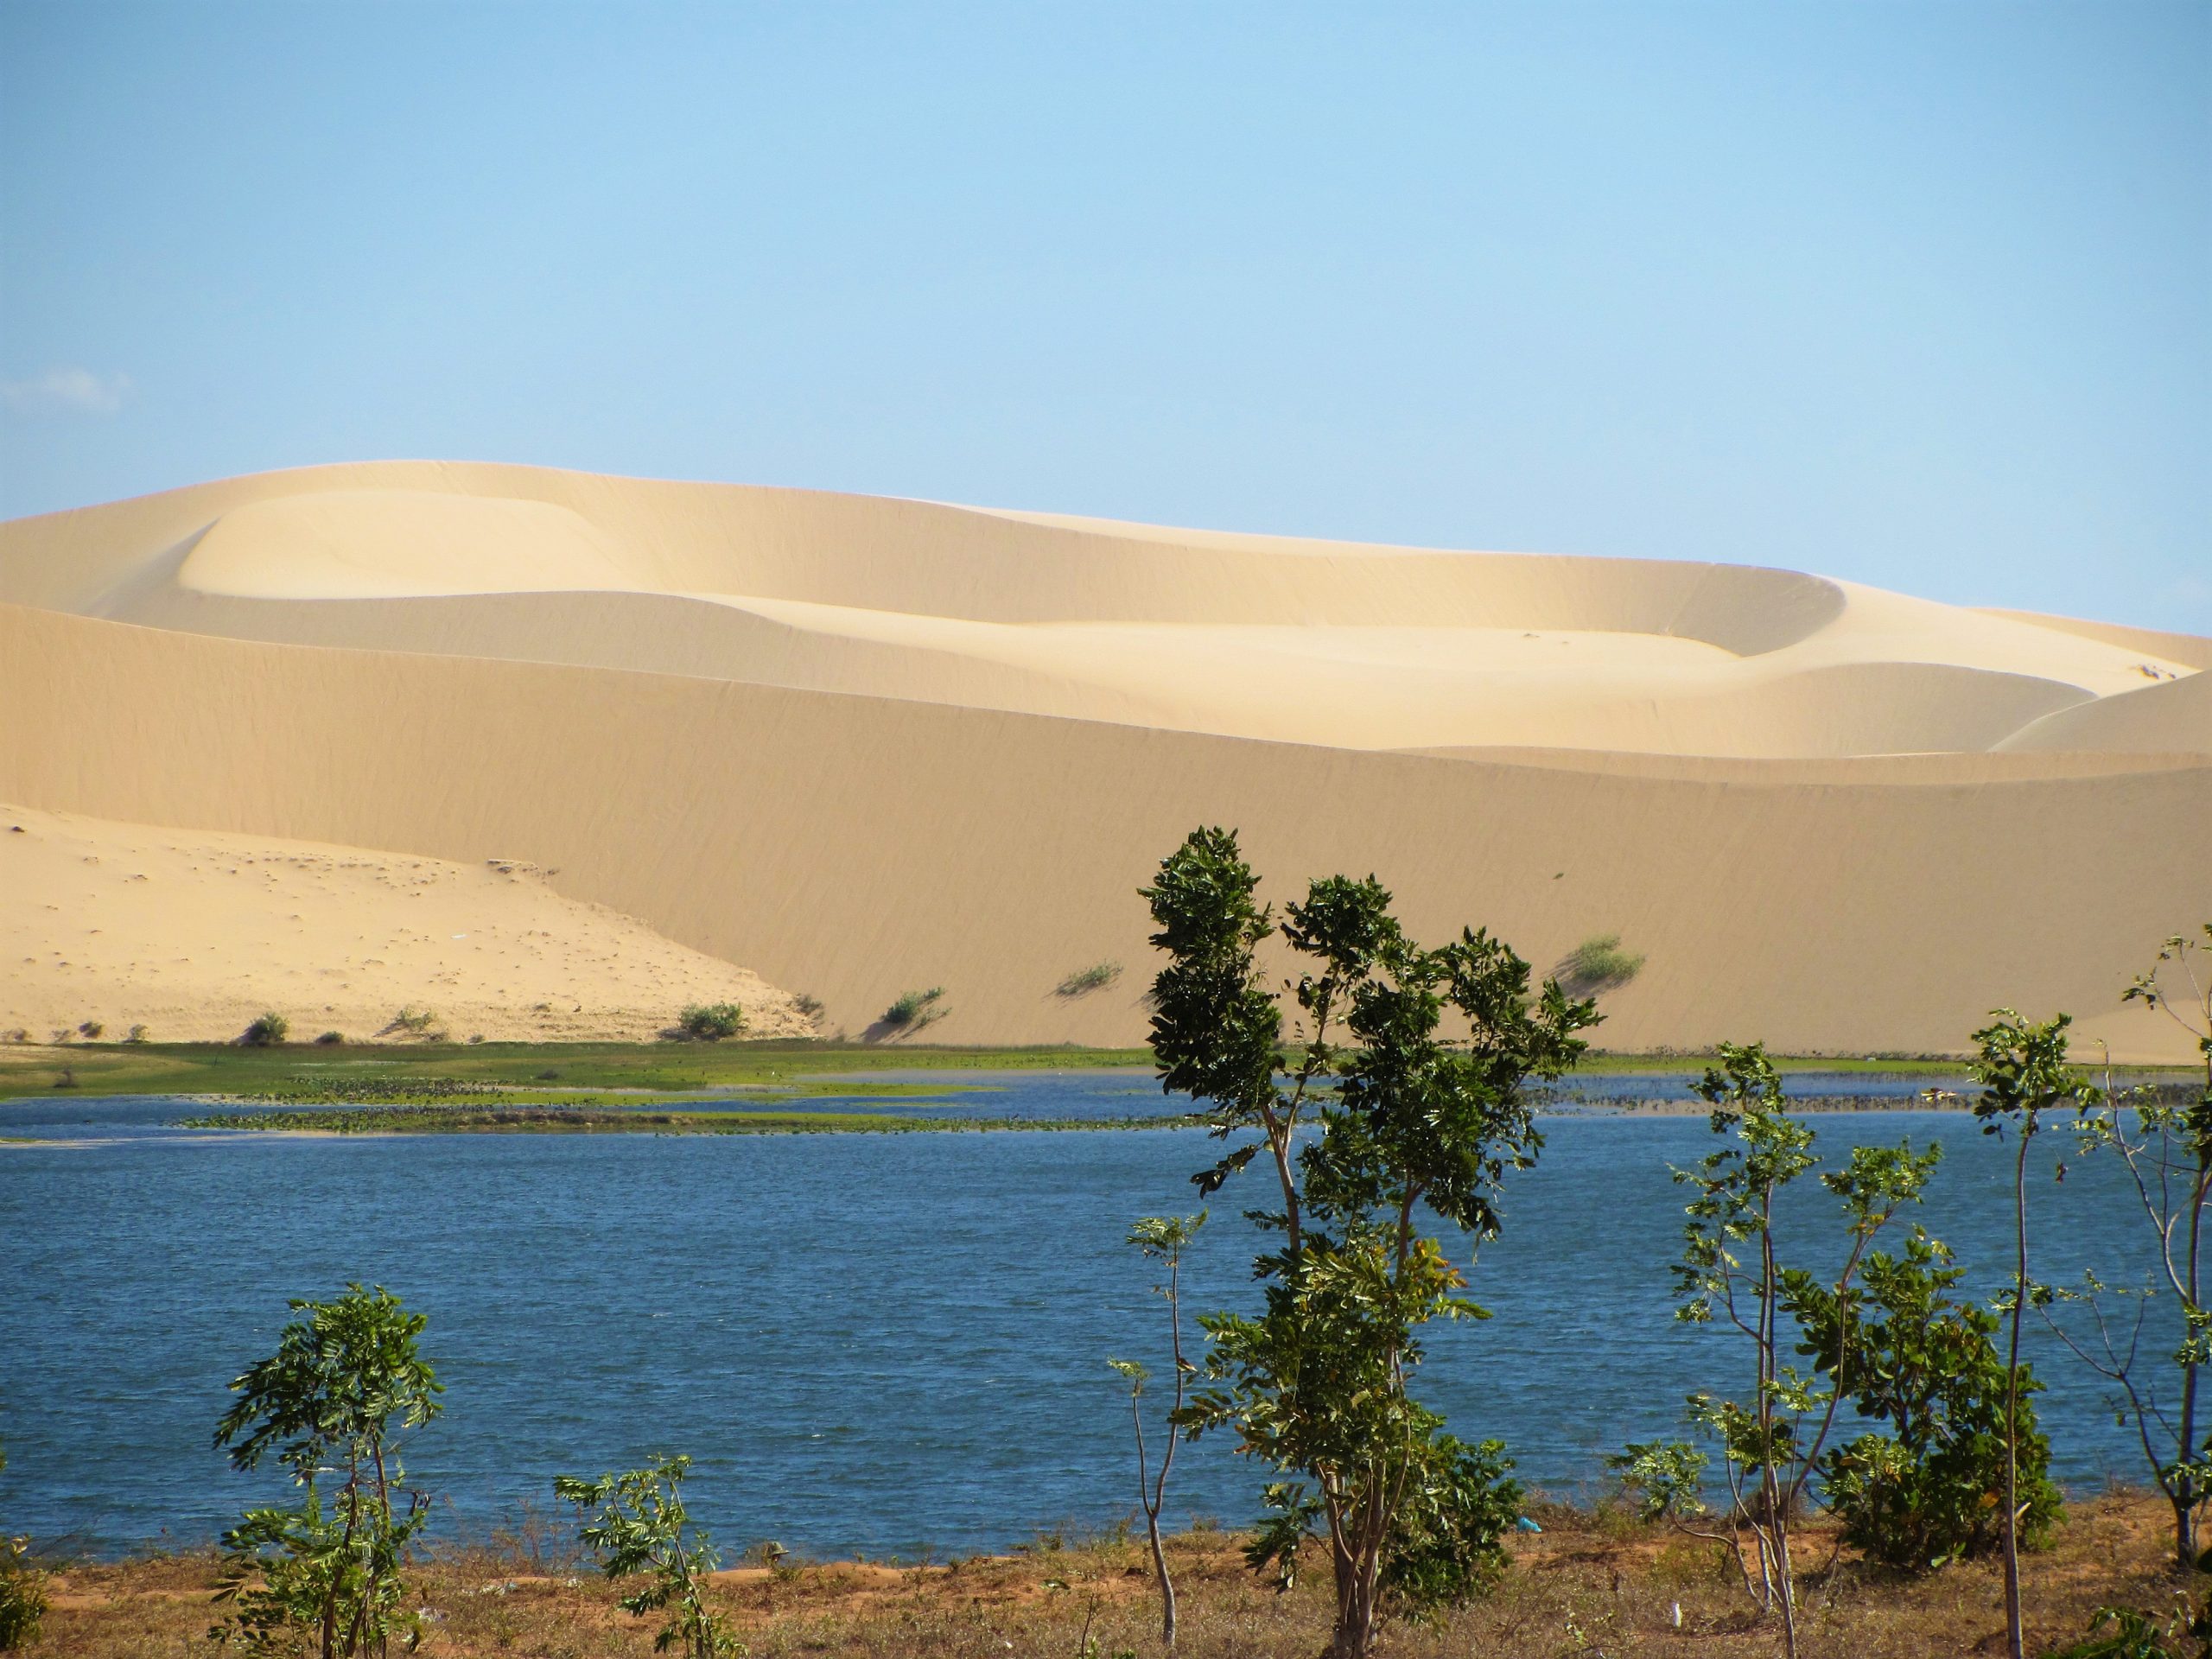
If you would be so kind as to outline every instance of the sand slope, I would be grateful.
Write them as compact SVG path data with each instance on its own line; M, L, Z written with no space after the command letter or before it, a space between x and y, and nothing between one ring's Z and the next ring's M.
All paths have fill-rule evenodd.
M724 962L673 944L631 917L555 893L539 867L510 859L469 864L264 837L164 830L0 804L0 1030L42 1042L97 1021L113 1042L141 1023L154 1041L230 1040L264 1009L285 1015L298 1042L334 1028L353 1040L410 1041L442 1030L454 1040L646 1040L671 1026L684 1006L736 1001L760 1035L812 1034L789 995ZM419 1035L394 1025L403 1007L434 1017Z
M800 492L656 483L509 467L392 463L262 476L0 526L0 796L132 822L310 839L477 863L499 855L557 868L559 893L619 908L687 944L826 999L832 1023L861 1030L902 989L944 985L947 1040L1136 1041L1143 1033L1144 918L1132 890L1192 823L1235 823L1279 887L1337 868L1378 871L1427 931L1483 919L1546 963L1593 932L1618 932L1650 962L1610 1003L1609 1044L1637 1047L1761 1036L1797 1049L1955 1049L1993 1001L2069 1007L2132 1053L2177 1054L2178 1042L2115 1002L2159 938L2212 914L2212 645L2187 637L1946 607L1806 575L1710 565L1410 550L1183 531ZM1117 986L1071 999L1052 988L1070 972L1107 959L1129 965Z

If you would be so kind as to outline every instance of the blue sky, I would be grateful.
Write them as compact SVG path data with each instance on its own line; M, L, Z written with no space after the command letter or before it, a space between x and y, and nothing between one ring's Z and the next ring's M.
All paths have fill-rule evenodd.
M389 455L453 457L862 491L1215 526L1444 545L1718 559L1806 568L1942 598L2212 632L2212 5L2098 3L1236 5L123 4L0 0L0 516L51 510L251 470Z

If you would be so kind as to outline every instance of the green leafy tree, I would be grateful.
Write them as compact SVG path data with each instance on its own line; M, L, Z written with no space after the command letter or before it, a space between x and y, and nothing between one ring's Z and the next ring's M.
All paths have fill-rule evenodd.
M1127 1242L1165 1268L1165 1281L1153 1287L1166 1302L1174 1385L1174 1401L1156 1472L1150 1467L1141 1400L1150 1373L1140 1362L1109 1358L1108 1365L1128 1382L1138 1472L1139 1502L1147 1519L1148 1539L1162 1600L1162 1637L1165 1646L1173 1648L1177 1636L1176 1597L1164 1548L1160 1524L1166 1490L1178 1442L1172 1426L1185 1403L1188 1383L1196 1368L1184 1355L1180 1313L1179 1272L1182 1259L1207 1217L1205 1210L1189 1217L1145 1217L1132 1226Z
M2172 1510L2175 1558L2184 1572L2201 1567L2202 1515L2212 1498L2212 1448L2202 1393L2204 1369L2212 1363L2212 1286L2206 1283L2207 1208L2212 1202L2212 922L2202 925L2204 943L2180 934L2165 940L2152 969L2134 981L2123 1000L2141 1002L2174 1020L2192 1039L2203 1063L2203 1077L2186 1098L2174 1099L2154 1087L2120 1088L2107 1061L2103 1086L2077 1123L2082 1153L2118 1156L2128 1173L2145 1220L2158 1243L2154 1283L2138 1290L2113 1290L2090 1273L2079 1290L2056 1291L2034 1301L2062 1341L2115 1388L2117 1413L2134 1427L2153 1479ZM2174 1297L2179 1316L2172 1350L2144 1346L2149 1301L2162 1291ZM2058 1301L2087 1304L2091 1328L2080 1332L2050 1316ZM2132 1319L2113 1304L2129 1295L2139 1300Z
M2048 1300L2030 1276L2026 1166L2029 1146L2040 1131L2042 1114L2055 1109L2080 1109L2092 1103L2091 1084L2067 1059L2069 1015L2062 1013L2042 1023L2030 1022L2012 1008L1994 1010L1991 1024L1974 1034L1978 1051L1971 1070L1981 1090L1972 1109L1988 1135L2001 1135L2009 1123L2014 1130L2014 1284L1997 1300L2007 1323L2003 1554L2009 1659L2024 1659L2018 1559L2022 1516L2018 1476L2021 1452L2019 1340L2024 1311L2031 1299Z
M665 1611L668 1621L654 1638L657 1653L677 1648L687 1659L714 1659L744 1654L746 1649L721 1628L703 1599L706 1581L719 1565L719 1556L704 1532L690 1524L681 1485L691 1464L689 1456L665 1457L637 1470L590 1479L561 1476L553 1483L556 1498L576 1504L582 1516L580 1535L610 1580L644 1575L647 1583L619 1603L623 1609L639 1617Z
M1575 1033L1597 1021L1592 1004L1567 999L1553 980L1532 992L1528 963L1484 931L1426 950L1405 936L1380 882L1338 876L1314 881L1280 931L1304 969L1290 992L1299 1019L1296 1049L1281 1055L1283 1014L1255 955L1277 928L1231 831L1193 830L1145 891L1167 962L1154 979L1152 1039L1163 1089L1193 1096L1231 1149L1193 1181L1209 1194L1264 1154L1276 1178L1276 1204L1253 1215L1274 1243L1255 1262L1264 1302L1258 1315L1209 1314L1205 1382L1176 1418L1191 1433L1233 1429L1240 1451L1278 1472L1247 1560L1287 1588L1317 1537L1325 1536L1336 1592L1332 1655L1365 1659L1386 1616L1420 1617L1466 1599L1497 1570L1519 1499L1501 1446L1460 1442L1408 1390L1422 1357L1420 1329L1433 1319L1487 1317L1459 1294L1464 1278L1421 1223L1432 1215L1482 1243L1498 1235L1503 1178L1535 1160L1541 1144L1525 1082L1562 1075L1587 1046Z
M231 1617L209 1633L259 1656L313 1651L325 1659L386 1654L394 1632L411 1649L421 1634L414 1615L404 1610L403 1573L411 1540L427 1519L428 1495L407 1487L397 1433L425 1424L439 1413L442 1388L417 1343L427 1322L385 1290L353 1284L334 1301L294 1300L289 1306L306 1316L285 1325L275 1353L251 1368L230 1386L238 1397L219 1421L214 1440L239 1471L252 1471L272 1456L301 1493L296 1507L253 1509L222 1538L226 1566L216 1599L232 1605Z
M1860 1272L1860 1287L1837 1293L1807 1282L1797 1287L1791 1301L1818 1369L1850 1394L1857 1413L1885 1425L1828 1452L1821 1471L1827 1502L1843 1521L1843 1540L1885 1566L1917 1572L2001 1548L2007 1371L1994 1344L2001 1323L1996 1313L1951 1295L1963 1276L1948 1247L1916 1225L1900 1253L1870 1252ZM2042 1387L2024 1366L2021 1369L2018 1437L2023 1542L2040 1544L2063 1508L2061 1495L2048 1478L2049 1449L2027 1398Z
M1691 1188L1682 1261L1675 1268L1681 1321L1728 1326L1751 1349L1754 1382L1747 1401L1701 1392L1688 1397L1690 1422L1719 1446L1730 1502L1727 1519L1739 1572L1762 1606L1783 1618L1786 1649L1794 1659L1798 1645L1796 1569L1791 1544L1795 1518L1821 1459L1844 1393L1833 1378L1853 1374L1857 1356L1846 1351L1826 1387L1784 1359L1796 1344L1794 1310L1821 1294L1847 1297L1870 1244L1904 1204L1916 1200L1940 1154L1934 1149L1916 1154L1910 1147L1853 1148L1845 1167L1819 1179L1845 1207L1848 1241L1840 1267L1825 1281L1784 1264L1776 1233L1778 1195L1817 1165L1813 1130L1788 1114L1781 1081L1762 1046L1722 1044L1719 1067L1709 1069L1695 1088L1712 1106L1710 1129L1732 1141L1675 1179ZM1689 1459L1682 1442L1632 1449L1624 1467L1648 1492L1668 1492L1677 1503L1694 1489L1681 1478Z

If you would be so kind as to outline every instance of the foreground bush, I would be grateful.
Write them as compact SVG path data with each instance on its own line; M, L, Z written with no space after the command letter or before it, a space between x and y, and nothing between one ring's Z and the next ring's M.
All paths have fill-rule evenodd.
M251 1367L231 1385L238 1397L221 1419L215 1438L239 1471L251 1471L271 1452L300 1492L295 1507L255 1509L223 1536L224 1573L217 1593L233 1611L208 1634L257 1655L311 1651L326 1659L385 1653L394 1633L411 1649L420 1637L420 1621L401 1580L411 1541L428 1519L428 1494L407 1489L397 1431L426 1423L438 1413L441 1386L416 1344L426 1321L382 1289L353 1285L332 1303L295 1300L290 1306L307 1316L285 1326L276 1353ZM324 1483L335 1483L326 1510Z

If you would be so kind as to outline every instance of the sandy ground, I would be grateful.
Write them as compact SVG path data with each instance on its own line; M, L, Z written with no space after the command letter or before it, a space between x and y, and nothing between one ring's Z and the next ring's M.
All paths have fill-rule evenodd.
M1133 1043L1144 1036L1145 917L1133 891L1192 823L1234 823L1281 898L1317 873L1376 870L1427 933L1484 921L1546 967L1592 934L1618 933L1648 966L1607 1001L1609 1046L1702 1046L1726 1036L1816 1052L1956 1051L1993 1005L2069 1009L2127 1058L2186 1058L2186 1039L2117 1001L2162 938L2212 914L2212 642L2182 635L1952 607L1780 569L1304 542L774 489L660 483L505 467L395 462L257 476L0 526L0 798L135 823L303 838L476 865L502 856L556 869L556 893L619 909L683 944L824 998L830 1024L861 1032L903 990L944 986L944 1040ZM1070 973L1112 960L1131 970L1087 996L1055 993Z
M161 830L0 804L0 1034L22 1031L34 1042L77 1039L86 1021L103 1027L105 1041L122 1040L136 1025L153 1041L230 1040L264 1010L284 1015L297 1042L334 1029L353 1041L410 1042L442 1031L453 1040L645 1040L672 1025L686 1005L736 1002L759 1034L812 1034L790 996L747 971L671 942L631 917L554 893L538 867L510 859L471 864L261 837ZM418 1033L394 1023L406 1007L431 1016Z

